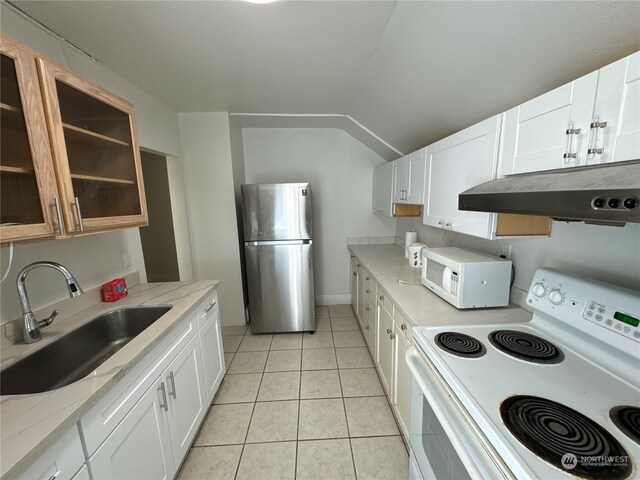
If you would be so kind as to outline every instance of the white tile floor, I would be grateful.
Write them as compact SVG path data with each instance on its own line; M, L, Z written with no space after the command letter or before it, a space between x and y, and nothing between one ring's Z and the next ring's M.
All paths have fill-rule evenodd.
M378 479L401 480L408 478L408 456L350 305L316 306L317 328L315 335L299 334L252 335L245 327L226 327L223 332L227 373L179 475L180 480L246 479L250 480L309 479Z

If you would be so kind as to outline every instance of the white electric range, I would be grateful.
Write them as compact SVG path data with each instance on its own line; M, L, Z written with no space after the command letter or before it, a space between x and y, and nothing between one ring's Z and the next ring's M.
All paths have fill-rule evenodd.
M438 479L478 478L557 479L580 478L614 480L640 477L640 293L591 280L571 276L549 269L539 269L535 275L526 300L535 313L527 324L435 327L417 327L413 329L414 346L410 348L406 359L412 372L412 404L410 434L413 478Z

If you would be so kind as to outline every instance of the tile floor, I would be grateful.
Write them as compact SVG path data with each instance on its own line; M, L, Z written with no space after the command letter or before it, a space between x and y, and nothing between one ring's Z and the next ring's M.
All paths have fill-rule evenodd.
M316 306L317 330L314 335L303 334L252 335L246 327L226 327L223 332L227 373L179 475L179 480L196 479L276 480L281 479L376 479L403 480L408 478L408 455L350 306Z

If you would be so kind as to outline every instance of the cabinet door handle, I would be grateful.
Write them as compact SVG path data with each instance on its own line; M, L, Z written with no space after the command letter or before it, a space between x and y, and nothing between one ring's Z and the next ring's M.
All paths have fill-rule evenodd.
M443 226L444 225L444 221L438 221L438 225Z
M370 309L367 305L366 310L367 311L371 310Z
M50 204L50 207L55 210L55 212L57 219L58 227L60 235L64 235L65 234L65 230L61 211L60 202L58 198L59 197L54 197L54 200L52 204Z
M385 298L381 295L380 294L379 298L382 302L384 299Z
M353 272L353 276L357 276L357 272Z
M395 334L390 334L389 336L392 341L395 337Z
M571 160L577 158L577 153L572 153L573 143L573 139L574 135L581 134L581 128L574 128L571 124L566 130L567 142L565 152L562 157L565 159L565 163L571 163Z
M212 301L207 307L206 306L204 312L207 313L216 305L216 301Z
M452 222L447 222L446 224L445 222L445 227L447 227L451 228L452 226Z
M168 412L168 404L165 386L164 382L161 382L161 385L156 389L162 392L163 403L160 403L160 407L164 409L165 412Z
M598 148L597 145L598 134L598 130L607 126L607 122L601 122L595 117L590 125L589 147L587 150L587 154L588 158L593 158L596 154L600 155L604 153L604 148Z
M366 289L366 293L370 293L370 290L368 289Z
M74 197L75 201L75 202L71 204L75 207L76 215L77 215L78 225L81 232L85 231L84 230L83 221L79 202L78 197Z
M368 276L366 276L366 280L369 281L370 279L370 277Z
M388 329L386 330L387 334L391 334L391 329Z
M170 388L169 391L169 395L170 395L175 399L177 398L176 393L176 388L175 383L174 372L173 371L169 371L169 376L166 378L171 381L171 386L173 391L172 392Z
M369 330L370 328L371 327L367 325L365 328L367 329L365 330Z
M406 324L402 324L400 328L401 328L401 330L405 331L407 330L407 326Z

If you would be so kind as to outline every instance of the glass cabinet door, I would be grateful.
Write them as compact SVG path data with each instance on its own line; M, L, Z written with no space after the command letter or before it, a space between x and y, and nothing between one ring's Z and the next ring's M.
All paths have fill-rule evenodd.
M60 180L60 186L68 230L74 232L124 226L143 225L147 223L139 150L135 133L135 120L132 105L57 65L39 59L38 64L41 71L47 106L47 118L53 142L53 156Z
M0 43L0 185L0 238L2 242L48 236L63 232L57 223L62 217L58 215L56 183L44 118L44 114L39 90L37 84L37 72L35 68L35 58L29 51L3 36Z

